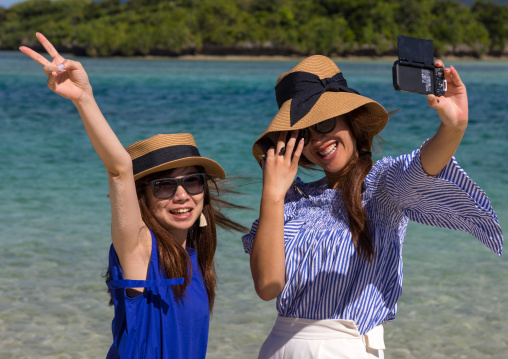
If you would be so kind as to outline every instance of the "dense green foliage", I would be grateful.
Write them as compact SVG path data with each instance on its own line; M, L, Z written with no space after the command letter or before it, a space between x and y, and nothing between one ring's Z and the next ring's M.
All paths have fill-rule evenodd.
M470 7L455 1L423 0L171 0L107 0L97 3L87 0L32 0L14 5L7 9L0 8L0 49L16 49L22 44L38 48L34 35L36 31L43 32L60 50L90 56L132 55L231 54L291 54L306 55L317 53L328 55L372 55L395 54L397 34L433 39L437 55L506 55L508 39L508 6L478 0Z

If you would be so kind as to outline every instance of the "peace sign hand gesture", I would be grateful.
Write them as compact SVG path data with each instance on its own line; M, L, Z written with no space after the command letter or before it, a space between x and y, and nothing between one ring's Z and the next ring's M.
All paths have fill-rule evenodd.
M45 57L27 47L23 46L19 48L21 52L25 54L44 67L44 71L48 77L48 87L53 91L63 97L77 102L85 92L92 96L92 89L85 71L81 63L63 58L45 36L40 33L36 33L36 36L47 52L52 58L52 62L48 61Z

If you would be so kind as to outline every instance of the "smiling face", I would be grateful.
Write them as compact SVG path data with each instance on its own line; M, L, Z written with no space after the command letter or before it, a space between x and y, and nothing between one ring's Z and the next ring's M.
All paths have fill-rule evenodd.
M150 186L146 187L148 202L150 210L153 216L157 218L175 238L178 242L185 246L185 242L187 238L187 232L197 220L202 212L204 200L204 192L193 195L188 194L180 184L175 193L171 198L165 199L159 199L154 197ZM195 167L183 167L174 169L169 175L161 175L161 177L180 178L192 174L201 172Z
M324 134L318 133L311 129L309 134L311 134L309 143L303 148L303 154L310 162L323 168L328 177L338 173L344 169L356 151L356 141L350 128L347 121L344 116L338 116L335 127L331 132Z

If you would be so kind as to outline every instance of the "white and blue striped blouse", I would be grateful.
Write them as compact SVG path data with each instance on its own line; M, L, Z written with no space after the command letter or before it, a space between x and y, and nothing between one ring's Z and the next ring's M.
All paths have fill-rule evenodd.
M286 199L284 210L284 236L286 260L286 283L282 292L277 298L277 310L281 316L314 319L339 319L354 320L362 335L380 324L393 320L397 310L397 302L402 292L402 248L408 220L430 225L465 231L471 234L493 251L501 255L503 237L497 218L486 195L467 175L453 159L437 176L426 175L421 168L419 149L412 153L395 158L387 157L377 162L365 179L366 189L362 196L364 206L372 224L371 232L375 245L376 258L371 264L359 258L353 244L348 226L347 213L338 190L328 189L324 180L306 184L297 178L297 183L309 195L308 199L298 194ZM255 220L250 233L242 237L245 251L250 253L259 220Z

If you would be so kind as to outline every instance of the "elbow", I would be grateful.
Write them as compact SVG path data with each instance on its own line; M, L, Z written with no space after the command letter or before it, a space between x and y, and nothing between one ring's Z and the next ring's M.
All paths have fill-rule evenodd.
M115 164L115 166L110 168L107 168L108 176L112 179L119 179L133 176L133 166L129 156L129 161L123 161L125 162Z
M264 285L260 285L255 283L255 289L257 294L261 299L265 301L269 301L276 298L282 291L284 286L283 284L281 285L280 283L272 282L273 283L268 283Z
M276 298L278 296L275 296L259 292L258 290L257 293L259 297L260 298L264 301L269 301Z
M261 261L258 256L251 255L251 271L256 293L263 301L270 301L280 295L284 288L286 283L284 260L284 257L276 261Z

